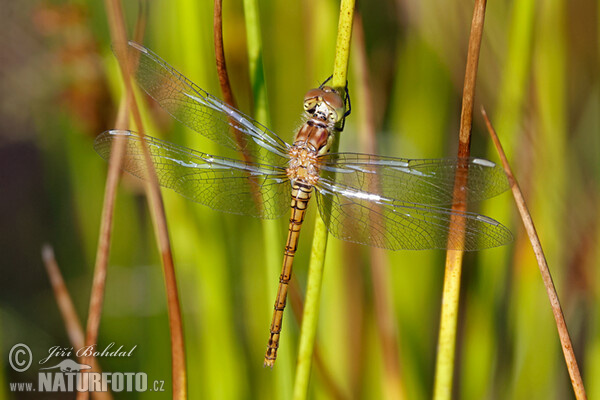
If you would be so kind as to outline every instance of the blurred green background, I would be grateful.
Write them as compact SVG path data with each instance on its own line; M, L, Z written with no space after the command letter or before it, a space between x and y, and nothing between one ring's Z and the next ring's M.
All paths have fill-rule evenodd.
M0 336L1 344L0 399L42 399L42 395L10 393L8 382L36 380L37 367L24 374L13 371L7 360L12 345L28 343L37 361L54 345L70 346L40 255L42 243L51 243L80 317L86 321L107 165L92 149L93 138L113 126L122 86L111 47L103 1L3 1L0 15L3 37L0 46ZM600 399L600 168L599 1L523 0L488 3L480 61L471 155L497 161L478 110L484 104L494 123L530 206L560 297L589 398ZM288 219L279 220L277 235L265 236L259 219L228 215L192 203L165 189L164 196L184 317L190 399L281 399L291 397L299 326L289 306L285 313L280 356L273 371L262 367L279 271L266 268L268 256L281 260ZM366 151L361 122L370 105L376 128L376 152L385 155L420 159L455 156L472 1L388 1L361 2L358 6L364 29L364 43L354 40L348 79L354 107L341 140L341 151ZM322 363L313 367L310 398L383 399L396 378L407 399L431 398L443 274L444 251L382 252L376 256L385 270L393 346L382 344L373 299L384 291L372 281L370 248L329 239L317 344ZM483 204L480 211L511 227L516 242L501 248L466 255L458 335L454 399L574 399L545 289L509 192ZM170 398L170 347L164 283L142 184L124 175L118 193L104 309L100 329L99 348L113 342L135 350L132 357L100 359L104 371L144 371L150 379L165 379L167 393L115 394L115 398ZM270 127L288 141L299 125L303 93L331 75L339 4L335 1L267 2L259 3ZM205 90L221 97L216 77L212 24L213 1L157 0L150 2L144 43ZM225 49L232 85L240 109L253 115L243 2L225 2L223 12ZM218 146L187 131L153 104L143 101L149 134L215 154ZM304 290L316 208L312 204L300 241L293 277ZM131 36L139 10L137 1L123 3ZM401 368L390 379L383 354L391 349ZM367 79L373 94L367 105L359 80Z

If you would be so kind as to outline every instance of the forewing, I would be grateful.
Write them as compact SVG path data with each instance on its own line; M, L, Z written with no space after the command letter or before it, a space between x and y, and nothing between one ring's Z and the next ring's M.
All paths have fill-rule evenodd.
M317 185L317 199L319 210L322 215L330 215L328 230L337 238L348 241L391 250L458 249L467 251L484 249L503 245L511 241L512 236L509 230L493 219L474 213L462 213L439 207L415 204L392 200L370 193L347 188L341 188L323 178ZM450 219L456 220L450 229ZM464 242L461 240L464 232Z
M280 165L287 161L287 150L289 145L266 127L239 111L206 92L176 70L161 58L150 50L130 40L129 47L139 59L136 75L137 81L144 91L153 98L170 114L176 119L193 130L220 144L241 152L253 160L260 160L270 164Z
M383 197L403 202L433 205L452 205L455 179L457 174L467 174L467 185L462 188L466 193L468 202L481 200L493 197L508 189L508 181L501 167L490 161L476 158L458 159L407 159L351 153L332 153L320 157L320 169L326 173L335 173L335 180L340 185L357 191L377 194Z
M289 207L290 185L283 169L275 167L209 155L151 137L144 136L160 185L173 190L187 198L220 211L237 214L241 214L270 219L280 217ZM104 159L108 160L114 143L119 138L126 141L126 147L122 169L141 179L147 179L148 173L143 151L143 142L139 135L131 131L111 130L103 133L95 139L94 148Z

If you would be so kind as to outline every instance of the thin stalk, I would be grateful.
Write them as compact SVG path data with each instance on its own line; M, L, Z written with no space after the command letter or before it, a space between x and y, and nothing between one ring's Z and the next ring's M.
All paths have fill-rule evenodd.
M215 0L214 3L213 29L214 33L214 38L217 72L221 89L225 102L236 109L237 105L231 87L227 70L226 61L224 51L222 27L222 0Z
M85 338L79 347L86 346L96 345L101 316L106 278L113 221L114 207L117 189L125 147L125 140L118 139L114 145L114 149L111 153L104 195L101 223L94 270L94 274L90 297L90 303ZM125 99L121 101L115 124L115 129L126 129L128 125L130 99ZM142 35L146 20L145 13L141 13L136 25L136 35ZM112 12L108 12L108 20L111 27L117 26L117 16ZM98 365L95 359L84 357L80 362L94 366ZM83 400L88 398L88 391L77 393L77 400ZM111 10L111 6L108 2L106 6L107 10ZM143 8L146 2L141 2Z
M172 370L172 398L178 400L187 398L187 379L183 331L180 306L170 242L164 208L156 174L147 146L142 146L147 168L149 172L145 187L158 247L162 262L165 281L171 340ZM122 9L118 0L106 0L105 5L107 12L112 41L114 44L125 87L126 104L131 110L142 141L144 137L144 131L140 113L133 92L130 67L127 55L127 37ZM86 337L86 345L94 344L97 337L98 323L90 331L90 323L88 319L88 329ZM115 151L121 147L117 143ZM113 157L114 150L111 154L111 162ZM117 124L117 128L121 128L121 125ZM108 241L105 247L108 248ZM126 125L127 119L124 119Z
M78 317L72 300L64 281L54 254L53 248L46 243L42 248L42 259L54 293L58 307L64 322L69 339L73 348L79 349L84 347L84 334L81 322ZM113 398L110 392L95 391L91 393L94 400L112 400ZM93 371L100 373L102 372L98 364L96 359L93 359L91 367Z
M327 228L328 220L328 213L322 215L325 219L317 218L314 230L314 234L309 266L305 306L301 330L293 399L300 400L307 398L309 381L315 340L321 291L321 287L328 234ZM332 85L343 94L346 83L355 4L354 0L341 0L340 11ZM336 151L338 144L334 143L332 151Z
M118 183L121 171L121 166L125 148L125 141L117 140L110 155L108 172L105 187L100 229L90 299L84 345L91 346L97 343L98 334L103 304L111 237L112 233L114 209ZM119 110L115 123L116 129L125 129L128 124L128 101L122 101ZM94 357L82 357L81 364L95 365L96 361ZM89 398L89 394L86 390L77 393L77 400L85 400Z
M222 0L214 0L213 26L215 53L217 72L221 90L225 102L233 108L237 108L237 104L231 86L229 78L224 50L222 26ZM236 142L241 150L241 154L244 161L250 162L254 161L245 150L246 138L236 127L237 125L232 117L228 117L230 122L230 126L233 127ZM262 204L256 194L254 197L258 207Z
M434 387L434 399L443 400L451 398L455 355L457 322L459 306L460 284L462 269L462 263L464 252L460 250L447 250L439 334ZM486 0L476 0L475 3L469 40L463 93L458 152L458 158L469 158L471 131L477 69L485 16ZM467 184L467 173L460 173L460 168L466 168L466 165L459 165L456 175L454 190L454 203L452 209L456 211L466 211L466 191L462 190ZM450 226L464 226L465 222L463 218L452 216ZM464 233L462 238L464 242Z
M531 216L518 183L513 174L499 139L483 107L482 108L482 113L491 138L498 153L509 181L512 192L524 226L530 240L550 302L556 323L563 352L576 399L581 400L587 399L585 390L573 349L572 344L560 303L544 253Z
M54 251L50 244L45 244L42 248L42 259L54 293L59 310L64 321L69 340L75 348L80 348L84 346L84 336L83 329L72 301L55 258Z

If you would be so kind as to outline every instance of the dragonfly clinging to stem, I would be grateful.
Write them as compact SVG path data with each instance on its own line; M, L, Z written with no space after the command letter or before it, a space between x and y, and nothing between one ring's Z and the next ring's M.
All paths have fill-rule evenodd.
M495 220L479 214L452 210L454 187L457 174L464 174L466 185L461 188L467 201L481 200L495 196L509 187L502 169L490 161L478 158L458 159L405 159L355 153L328 153L336 131L335 127L346 115L346 102L335 89L324 85L308 91L304 99L304 121L291 145L263 125L206 92L177 71L152 51L134 42L129 42L129 48L139 59L136 75L139 85L171 115L189 128L222 145L240 151L245 161L211 155L147 136L143 138L131 131L111 130L100 134L95 141L95 149L105 159L109 158L113 141L119 137L126 141L126 151L122 168L137 177L146 178L148 173L142 146L147 146L161 186L171 189L192 200L221 211L264 218L278 218L291 209L289 228L264 365L272 367L276 358L288 288L300 230L311 195L315 192L319 212L329 220L328 229L333 236L343 240L393 250L445 249L476 250L500 246L512 240L511 232ZM461 224L450 224L450 220L459 217Z

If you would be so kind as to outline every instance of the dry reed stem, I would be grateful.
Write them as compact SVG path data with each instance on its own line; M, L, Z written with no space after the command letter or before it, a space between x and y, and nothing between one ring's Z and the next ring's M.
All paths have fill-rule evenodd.
M187 387L183 331L174 269L163 205L156 175L147 146L142 146L149 174L146 189L164 270L171 337L173 399L187 399ZM94 277L86 337L86 345L96 344L101 311L105 280L115 195L124 148L124 144L117 141L111 154L103 214L97 261ZM127 108L131 109L142 140L144 136L141 118L133 93L130 70L127 54L127 37L123 15L118 0L106 0L107 17L111 34L125 86L126 102L115 125L117 129L127 128ZM77 398L79 400L87 399L87 392L79 392Z
M397 328L394 321L393 314L392 294L389 285L389 264L383 249L375 248L370 248L371 262L371 273L378 335L379 335L384 366L383 383L383 391L385 399L402 399L406 397L403 385L399 357L399 349L397 341ZM375 140L376 130L373 109L373 98L370 84L363 25L361 16L358 12L354 21L354 43L357 77L359 95L355 100L359 114L359 127L361 147L367 154L377 154ZM372 218L377 219L379 215L375 214ZM375 191L380 188L371 188Z
M121 171L121 165L125 147L125 141L117 137L110 157L101 220L101 224L95 264L93 281L91 291L85 340L81 346L90 346L96 344L102 309L109 253L113 219L114 207L118 182ZM126 129L128 125L129 101L123 100L120 104L115 124L116 129ZM80 362L94 366L98 365L95 358L84 357ZM88 399L87 392L78 392L77 400ZM138 23L138 28L144 24ZM140 27L137 32L142 32Z
M48 244L44 244L42 248L42 257L56 300L58 306L65 323L66 330L70 341L74 347L79 348L84 346L84 338L83 329L63 279L54 254L53 248Z
M224 50L222 27L222 0L214 0L213 27L216 65L219 82L224 101L230 106L237 109L237 105L235 99L228 74ZM251 162L255 161L246 150L246 136L237 128L238 124L232 117L228 116L228 120L236 141L239 147L242 158L245 162ZM262 210L262 200L260 190L260 185L257 179L249 174L248 178L253 189L252 196L258 210Z
M107 271L114 212L114 207L117 189L125 147L125 140L119 140L115 141L114 148L111 152L104 195L101 223L95 263L93 280L91 290L84 346L96 346L102 310ZM128 106L126 101L121 101L115 125L119 129L125 128L127 124ZM81 364L96 365L95 357L82 357ZM85 400L89 398L89 394L86 390L77 394L77 400Z
M84 347L84 332L70 295L64 281L54 254L54 250L48 243L42 246L42 259L52 287L59 310L63 319L68 336L72 346L76 349L80 349ZM97 400L112 400L113 398L110 392L93 392L92 397ZM92 364L92 371L102 372L94 358ZM81 359L78 360L83 363Z
M141 0L138 2L139 6L139 12L138 16L134 30L133 38L136 42L140 43L143 39L146 28L148 17L148 0Z
M577 400L583 400L587 398L583 383L573 349L572 344L560 303L542 247L531 216L518 183L512 172L507 158L495 130L492 125L483 106L481 111L486 123L488 131L498 153L509 182L510 187L523 223L530 240L550 302L556 323L563 352L575 395Z
M144 142L144 131L141 116L134 97L131 79L131 67L127 55L127 39L122 11L118 0L106 0L109 13L109 21L114 21L110 25L125 85L127 101L130 105L134 120L143 143L142 147L148 173L148 179L144 181L158 247L162 260L166 291L171 343L172 369L172 399L187 399L187 376L185 360L185 346L178 291L171 248L163 202L155 169L148 149Z
M231 87L229 77L227 71L226 61L224 53L222 26L222 0L214 0L214 10L213 21L214 39L216 63L218 76L222 94L226 103L235 108L237 108L236 102Z
M456 343L456 334L459 304L462 263L464 252L460 250L447 250L439 335L434 390L434 400L451 399ZM485 16L486 0L476 0L475 2L469 39L462 103L461 118L459 136L458 157L462 159L469 157L470 153L470 142L477 70ZM461 212L466 211L466 191L460 189L469 184L467 183L466 163L458 166L455 181L453 210ZM465 219L455 214L451 218L450 227L465 227ZM464 232L461 239L464 243Z

